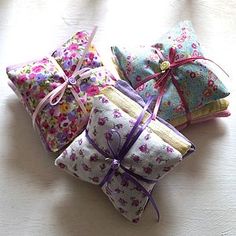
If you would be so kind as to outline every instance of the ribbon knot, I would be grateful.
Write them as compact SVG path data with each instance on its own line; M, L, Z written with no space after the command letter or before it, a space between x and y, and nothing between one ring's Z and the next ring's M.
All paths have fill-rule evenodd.
M170 62L168 61L164 61L160 64L160 68L162 72L163 73L170 68Z
M111 165L111 167L113 170L117 170L119 168L121 164L119 160L115 159L114 159Z
M71 77L68 79L68 83L73 86L74 85L75 85L77 81L76 80L74 77Z

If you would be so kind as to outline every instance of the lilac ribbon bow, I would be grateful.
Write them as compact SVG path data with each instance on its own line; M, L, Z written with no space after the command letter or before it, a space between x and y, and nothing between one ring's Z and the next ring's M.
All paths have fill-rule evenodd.
M102 155L107 159L112 159L112 162L110 168L104 178L99 185L102 187L105 183L109 182L117 170L120 168L124 171L122 175L129 180L141 190L148 198L152 204L154 208L157 215L157 220L159 223L160 216L158 208L156 203L152 196L137 180L143 181L147 183L155 183L158 181L147 179L133 172L122 165L122 161L130 149L137 140L144 130L152 120L152 116L149 117L141 127L140 125L146 112L153 99L150 97L144 107L141 113L137 119L133 127L128 135L126 140L122 147L119 148L121 140L120 135L116 129L111 129L110 132L111 135L116 134L115 141L117 147L117 151L114 151L108 138L107 143L110 150L112 154L112 157L101 149L98 146L90 137L86 128L86 136L90 144Z

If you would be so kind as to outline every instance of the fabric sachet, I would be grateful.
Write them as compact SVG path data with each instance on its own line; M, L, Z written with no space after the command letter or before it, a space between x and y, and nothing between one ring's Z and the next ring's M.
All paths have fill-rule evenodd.
M7 68L7 74L10 80L9 84L19 97L32 117L33 121L39 132L42 140L48 150L55 152L61 149L75 138L78 134L82 132L86 125L92 105L93 96L99 93L100 89L108 85L114 84L116 80L112 74L104 67L101 58L95 48L91 43L95 33L95 29L91 35L85 31L78 32L70 39L50 55L39 60L35 60L21 65L11 66Z
M229 95L229 92L213 69L215 67L214 62L204 57L201 48L194 31L192 25L188 20L180 23L159 39L158 43L148 46L143 46L131 48L120 47L116 46L112 47L112 51L114 55L114 60L122 77L129 81L131 85L139 94L146 103L149 96L153 96L155 98L151 106L151 110L156 112L162 118L175 126L183 127L186 123L193 123L215 117L225 117L231 115L227 108L229 104L224 98Z
M120 92L111 85L102 90L100 95L95 96L93 106L87 126L85 131L76 138L56 160L55 164L69 173L83 180L96 185L99 185L117 210L125 217L129 220L136 223L139 219L149 199L159 216L157 205L151 195L154 186L161 178L182 161L184 157L194 151L194 147L192 143L171 126L161 119L152 120L150 114L146 111L148 102L143 108L138 104Z

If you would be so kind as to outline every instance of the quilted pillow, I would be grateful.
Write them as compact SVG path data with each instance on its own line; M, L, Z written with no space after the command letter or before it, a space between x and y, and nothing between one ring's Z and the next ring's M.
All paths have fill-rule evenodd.
M121 93L113 87L109 86L101 91L102 94L98 95L94 98L94 103L86 130L75 139L60 156L56 159L55 164L69 173L83 180L96 185L100 185L103 191L108 197L116 209L124 216L133 222L137 222L145 208L149 199L158 213L154 200L151 196L151 192L157 180L159 180L179 163L184 159L182 158L194 150L194 145L171 126L164 123L160 120L150 121L150 113L142 111L142 107ZM112 98L114 94L119 94L120 100L113 103ZM136 126L135 137L141 129L141 133L133 140L132 133ZM127 140L133 142L124 149ZM137 122L142 122L137 127Z
M123 77L128 80L133 87L146 102L150 95L155 98L150 109L154 110L157 99L161 100L158 115L175 126L182 125L187 122L189 123L193 120L197 121L208 117L227 116L231 114L227 111L228 103L224 98L230 94L228 90L214 72L212 68L213 63L204 57L201 48L194 31L192 25L188 20L180 23L159 39L157 43L153 45L128 48L113 46L112 50L115 62ZM190 61L189 58L203 58L201 59L194 59ZM163 77L165 73L166 78ZM181 62L189 61L185 63Z
M10 85L20 98L29 113L33 117L33 122L38 129L42 140L48 150L55 152L61 149L75 138L78 134L82 132L87 123L89 113L92 107L93 96L99 93L100 89L108 85L114 84L116 79L113 76L103 65L101 58L92 44L91 45L92 36L84 31L76 33L76 34L59 48L50 55L41 59L18 65L7 67L7 74L10 80Z

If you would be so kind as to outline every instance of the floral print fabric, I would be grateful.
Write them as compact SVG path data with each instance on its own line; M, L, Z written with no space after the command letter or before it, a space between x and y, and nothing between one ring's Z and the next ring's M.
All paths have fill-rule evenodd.
M20 65L12 66L7 68L7 73L9 78L12 82L27 110L32 115L40 102L45 96L64 82L63 76L54 61L56 61L68 77L72 75L88 41L89 35L87 32L83 31L77 33L70 39L48 57ZM67 88L61 100L58 104L53 106L48 103L39 113L36 119L36 124L39 130L43 142L48 150L55 152L61 149L75 138L82 131L86 124L87 118L82 111L70 90ZM84 98L83 102L88 112L91 112L93 96L99 93L100 89L107 85L111 85L115 83L115 79L106 68L93 72L89 78L83 79L79 85L72 85L79 97ZM98 68L103 66L101 59L93 45L91 45L83 61L81 68Z
M199 56L203 56L201 48L191 24L188 20L180 23L163 36L155 45L149 46L141 46L138 48L129 49L115 46L112 50L119 68L125 77L135 89L137 84L148 76L160 72L160 64L164 61L160 59L157 50L161 50L162 54L167 58L171 47L175 47L177 51L175 59L176 61L190 57ZM210 68L210 63L203 60L197 60L193 63L186 64L174 69L174 74L176 75L179 86L191 111L197 110L208 103L227 96L229 92L220 80ZM185 110L177 90L169 78L159 111L158 115L169 122L174 119L185 115ZM157 99L158 93L158 88L155 86L157 82L153 79L138 87L136 90L146 102L149 96L153 96ZM152 109L156 103L153 101Z
M112 152L109 146L108 141L114 151L123 145L136 120L111 102L105 95L99 95L94 98L94 102L87 127L88 135L99 148L108 154L111 158L106 158L89 142L85 131L75 139L65 151L56 159L55 164L75 176L83 180L96 185L100 184L106 175L111 166L112 161ZM123 159L122 165L134 173L150 180L158 180L167 173L182 160L182 156L180 152L164 141L149 128L147 127L142 133ZM105 183L102 187L103 192L107 195L117 210L128 219L134 222L138 221L144 209L148 199L138 187L131 181L122 175L123 171L119 166L111 180ZM113 143L113 137L110 133L111 128L116 130L120 136L120 146ZM144 186L147 191L151 192L155 184L146 183L138 179L140 184Z

